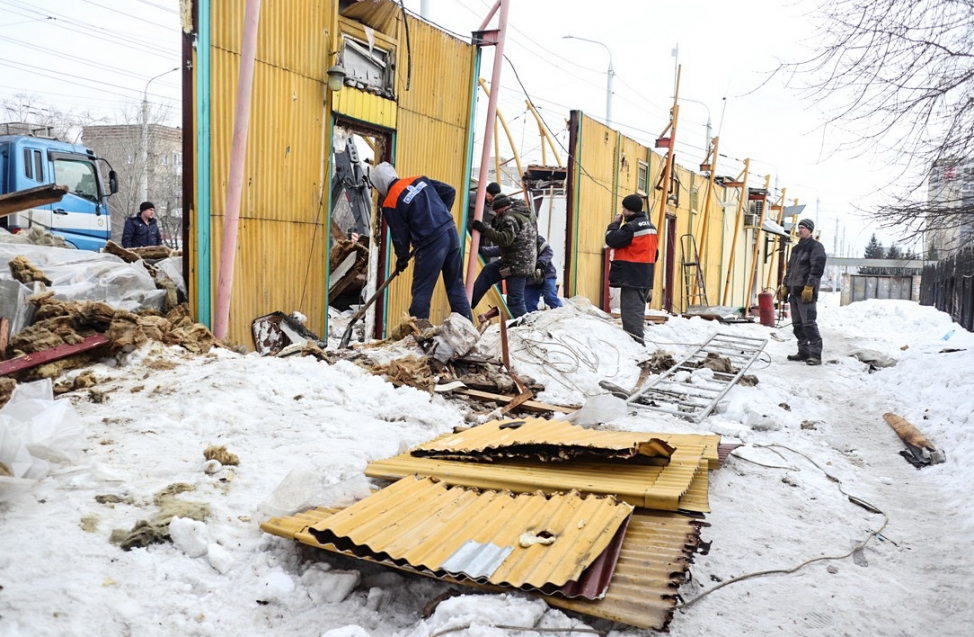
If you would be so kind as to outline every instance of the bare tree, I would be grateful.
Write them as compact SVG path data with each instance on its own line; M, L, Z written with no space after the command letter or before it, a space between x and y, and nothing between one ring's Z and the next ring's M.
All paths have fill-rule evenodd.
M913 238L932 226L954 231L974 223L974 198L966 197L962 188L941 187L946 180L964 178L965 166L974 166L974 0L826 0L812 16L820 30L817 53L808 60L783 64L779 70L791 74L791 80L806 90L808 96L831 109L829 126L837 126L852 134L851 146L861 151L879 148L896 156L899 171L891 180L890 201L869 212L883 227L896 229ZM969 173L974 184L974 170Z
M51 136L59 140L71 143L79 143L82 127L95 122L96 118L86 111L80 112L62 109L53 104L47 103L35 95L21 93L0 101L0 112L4 121L30 124L38 128L49 128Z

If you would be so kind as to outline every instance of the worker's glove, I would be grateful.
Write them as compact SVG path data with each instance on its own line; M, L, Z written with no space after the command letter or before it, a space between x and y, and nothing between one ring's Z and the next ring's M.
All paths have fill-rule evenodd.
M480 220L474 219L471 224L472 229L482 233L486 230L488 226L484 222Z
M401 272L405 271L408 266L409 260L409 256L399 257L398 256L396 264L396 271L401 273Z
M806 285L803 289L801 296L802 302L807 303L811 303L813 299L813 295L814 291L813 286Z
M788 287L784 285L780 285L777 291L777 295L780 302L784 303L788 301Z
M534 271L533 275L530 280L535 286L540 286L544 283L545 279L544 273L542 269L539 268Z

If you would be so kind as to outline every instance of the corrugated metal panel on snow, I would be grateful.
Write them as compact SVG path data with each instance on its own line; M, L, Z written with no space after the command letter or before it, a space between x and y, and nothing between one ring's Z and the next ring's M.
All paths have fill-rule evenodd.
M565 421L536 418L524 418L487 422L459 433L447 434L411 449L410 453L417 457L460 458L466 457L488 460L495 457L529 457L544 460L565 460L582 455L598 455L605 458L656 458L665 463L675 449L663 441L648 434L604 431L575 426Z
M598 601L544 594L533 593L551 605L598 617L647 629L664 630L672 618L676 601L675 592L683 583L699 541L700 522L679 514L637 510L630 517L608 588L603 598ZM323 521L335 513L334 509L318 508L287 517L270 519L260 526L266 532L313 546L330 550L335 548L318 543L306 529ZM433 574L399 565L393 566L428 576ZM371 555L358 555L363 560L382 561ZM457 581L449 577L439 577L448 581ZM457 582L470 585L469 580Z
M371 462L365 469L366 476L392 480L413 474L437 478L451 484L485 489L506 490L519 493L530 493L540 490L548 493L565 492L573 489L599 495L612 495L635 506L672 511L681 509L704 512L710 508L701 508L698 500L682 501L701 465L705 470L709 462L702 457L703 447L688 445L678 446L666 467L616 463L610 464L591 462L546 463L523 460L488 463L464 462L413 457L408 453L388 459Z
M465 577L481 582L523 588L552 590L579 580L584 572L610 545L612 539L631 514L632 507L611 497L583 496L573 492L564 495L524 494L490 491L479 492L463 487L450 487L439 481L409 476L328 518L310 526L308 531L318 543L351 552L354 547L366 548L374 555L381 555L421 570L448 573L458 578Z
M648 511L636 509L631 518L612 580L604 598L600 600L567 599L551 596L542 598L550 605L646 629L665 630L672 618L676 603L676 591L684 583L692 556L699 544L700 522L679 514Z

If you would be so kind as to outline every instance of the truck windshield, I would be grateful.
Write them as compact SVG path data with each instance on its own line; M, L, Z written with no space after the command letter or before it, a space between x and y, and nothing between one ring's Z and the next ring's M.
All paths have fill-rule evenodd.
M56 158L54 162L55 168L55 181L57 185L67 185L70 193L93 202L98 203L98 189L94 165L87 161L73 160L61 158Z

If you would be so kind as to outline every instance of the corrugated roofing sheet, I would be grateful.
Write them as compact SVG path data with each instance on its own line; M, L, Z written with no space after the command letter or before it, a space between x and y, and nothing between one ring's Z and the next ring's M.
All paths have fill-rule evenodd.
M576 492L554 495L483 491L447 485L441 481L410 476L309 527L308 532L319 545L334 545L339 551L357 554L355 548L365 548L372 553L421 570L448 573L459 579L465 577L481 582L529 589L552 590L580 580L584 570L604 553L633 510L631 506L612 497L584 496Z
M699 542L700 522L679 514L636 510L631 516L609 586L603 599L597 601L534 593L551 605L647 629L664 630L672 617L676 603L675 592L683 582ZM333 509L318 508L282 518L274 518L260 525L265 532L320 548L336 550L333 546L322 545L307 531L309 527L320 523L337 512ZM401 565L389 564L404 570L451 581L457 581ZM359 555L364 559L380 561L375 555Z
M558 461L582 457L655 459L659 465L666 463L675 450L672 446L650 434L604 431L579 427L562 420L550 420L538 418L524 418L489 422L458 433L447 434L409 450L416 457L432 457L444 459L465 459L487 461L502 458L536 458L540 460Z
M612 581L603 599L596 601L549 596L542 598L550 605L647 629L665 630L672 618L675 607L677 590L684 580L700 541L700 527L705 524L679 514L638 510L632 515Z
M518 493L530 493L540 490L550 494L572 490L599 495L612 495L635 506L672 511L683 510L709 512L709 506L697 498L683 499L695 477L705 476L709 463L703 456L704 448L689 441L676 449L667 466L652 466L623 463L572 462L554 463L525 460L488 463L466 462L413 457L409 453L370 463L365 470L367 476L389 480L395 480L411 474L437 478L453 485L462 485L484 489L506 490Z

